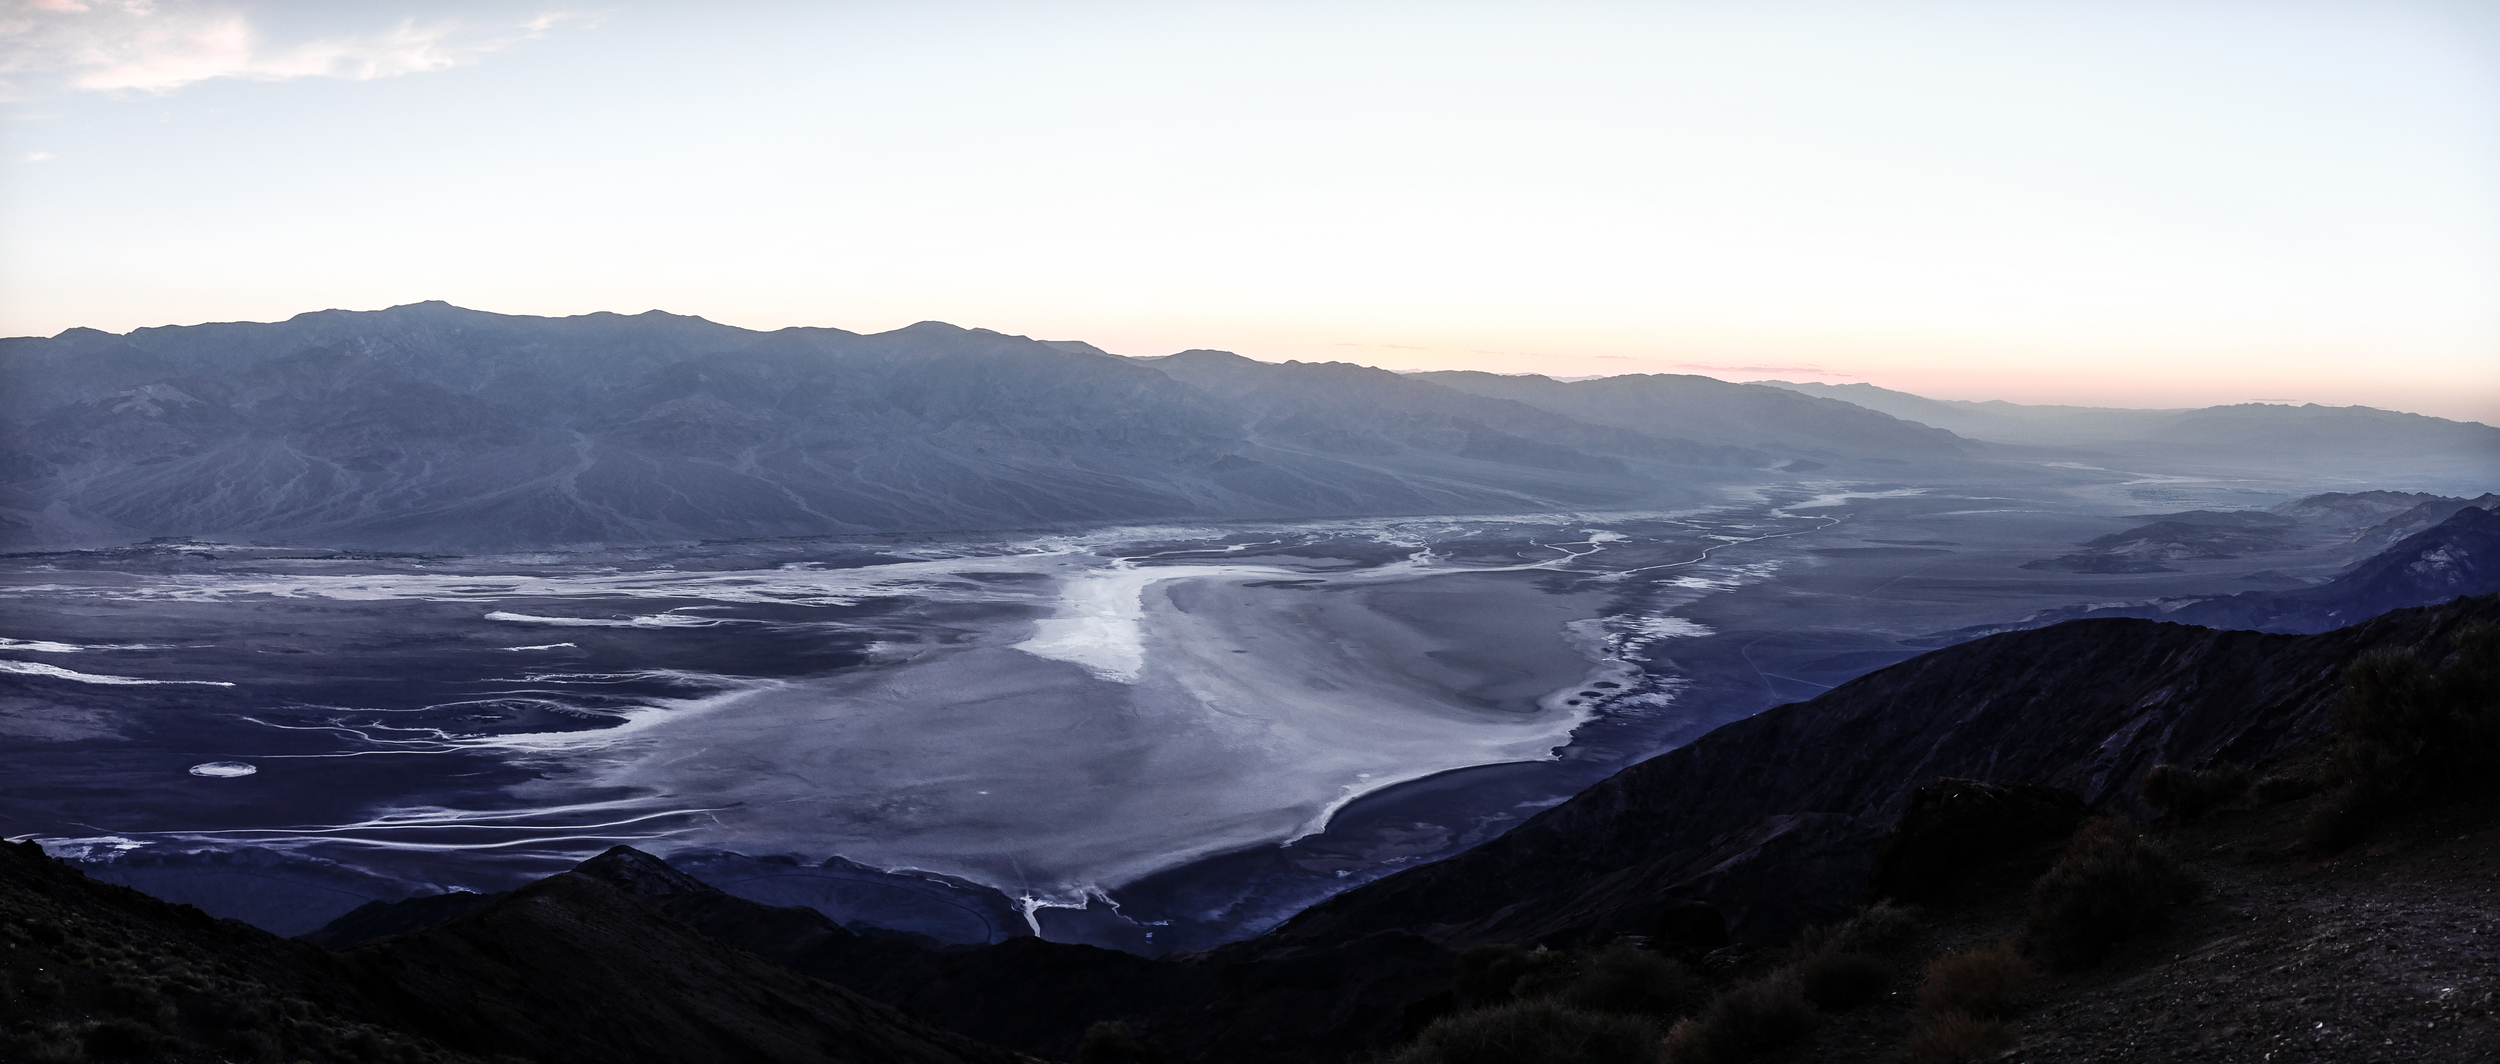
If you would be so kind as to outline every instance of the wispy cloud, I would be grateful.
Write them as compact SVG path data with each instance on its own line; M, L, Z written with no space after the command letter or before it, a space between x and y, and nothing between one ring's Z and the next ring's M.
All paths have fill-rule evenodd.
M23 157L23 161L29 163L38 163L52 160L57 157L53 153L41 151L27 152ZM67 0L56 0L56 2L67 2Z
M161 95L218 77L270 82L316 77L367 80L438 71L475 63L485 56L543 36L565 22L596 20L597 16L555 10L523 21L476 24L450 20L423 23L411 18L378 32L295 41L272 40L241 7L179 0L0 0L0 91L15 99L26 94L18 80L40 77L59 89Z

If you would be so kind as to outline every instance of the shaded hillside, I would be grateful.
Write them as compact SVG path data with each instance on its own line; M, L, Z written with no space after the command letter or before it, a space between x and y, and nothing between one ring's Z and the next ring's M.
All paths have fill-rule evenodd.
M2086 541L2078 553L2026 563L2023 568L2095 573L2176 572L2168 563L2187 560L2228 559L2248 554L2295 550L2303 544L2289 534L2301 525L2297 519L2263 511L2196 511L2165 516L2160 520Z
M2469 507L2490 511L2500 511L2500 494L2486 493L2474 499L2426 497L2415 505L2390 516L2355 536L2353 545L2370 550L2382 550L2404 539L2448 520L2462 510Z
M2291 591L2255 591L2223 596L2171 599L2132 605L2078 606L2047 611L2023 622L2026 628L2080 618L2136 617L2223 628L2292 633L2322 632L2393 610L2500 591L2500 512L2462 503L2449 509L2441 523L2417 532L2367 558L2325 584ZM2127 564L2143 555L2067 555L2068 559Z
M2433 646L2467 621L2500 619L2500 597L2487 596L2440 607L2401 611L2321 636L2268 635L2135 620L2088 620L1974 640L1869 674L1810 701L1777 707L1626 770L1472 852L1380 880L1320 904L1259 939L1224 948L1249 955L1326 943L1403 927L1452 941L1572 942L1643 930L1671 899L1698 898L1720 906L1739 940L1776 943L1804 922L1834 918L1855 902L1882 834L1898 817L1915 785L1943 775L2068 788L2094 804L2130 806L2133 783L2155 763L2254 762L2323 735L2344 664L2371 646Z
M1702 439L1725 440L1780 453L1932 459L1959 457L1976 449L1950 431L1921 425L1840 400L1803 395L1783 388L1731 383L1696 375L1637 374L1568 382L1537 375L1505 375L1471 371L1440 371L1412 375L1474 394L1514 400L1595 424Z
M648 855L621 845L563 875L515 892L524 898L574 880L595 881L721 944L898 1006L911 1016L989 1042L1058 1059L1073 1056L1087 1027L1104 1020L1121 1020L1182 1060L1271 1064L1338 1059L1396 1040L1406 1004L1429 995L1451 977L1450 952L1415 935L1392 933L1285 957L1187 963L1022 936L986 947L939 949L907 936L847 929L812 909L768 905L727 894ZM456 895L372 904L304 938L344 947L353 958L381 948L402 959L424 943L429 955L442 952L447 939L477 950L509 920L495 915L510 903ZM690 971L670 977L692 985L741 983L753 973ZM631 997L635 989L595 975L580 992ZM363 946L371 937L441 923L437 930ZM578 981L547 964L537 978L559 987ZM583 940L567 947L593 951L614 948Z
M1010 1064L1011 1055L906 1018L895 1010L781 968L694 932L634 895L598 878L568 873L540 881L449 922L335 953L90 880L28 844L0 847L0 931L10 1034L22 1059L301 1059L347 1062L526 1058L545 1061L914 1061L926 1064Z

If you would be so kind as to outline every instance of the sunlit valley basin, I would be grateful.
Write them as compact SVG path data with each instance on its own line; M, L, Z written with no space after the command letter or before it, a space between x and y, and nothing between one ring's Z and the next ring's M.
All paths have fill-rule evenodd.
M779 541L684 549L428 558L196 547L59 555L17 568L8 586L15 671L44 690L12 700L8 726L43 743L10 743L15 835L173 894L247 875L253 904L313 925L368 898L450 887L501 889L621 842L696 860L735 886L753 858L935 873L1012 898L1039 927L1053 908L1120 901L1125 920L1191 922L1218 939L1254 931L1320 895L1486 838L1615 769L1721 723L1917 653L1914 637L2071 602L2071 578L2015 566L2107 518L1971 492L1879 486L1751 501L1707 511L1133 528L994 540ZM2240 570L2221 567L2159 585L2227 587ZM789 901L790 877L765 870L750 890Z

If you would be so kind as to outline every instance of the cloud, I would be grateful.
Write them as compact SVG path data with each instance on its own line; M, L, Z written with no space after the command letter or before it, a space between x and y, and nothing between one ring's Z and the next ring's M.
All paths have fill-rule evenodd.
M521 22L474 25L455 20L421 23L412 18L375 33L287 42L269 39L241 9L217 4L131 0L0 0L0 84L15 98L14 79L27 74L54 78L59 89L164 95L195 83L221 78L275 82L310 77L367 80L438 71L475 63L485 56L543 36L565 22L597 18L568 12L547 12Z
M29 163L39 163L53 160L56 156L51 152L34 151L24 154L23 161ZM59 0L59 2L67 2L67 0Z

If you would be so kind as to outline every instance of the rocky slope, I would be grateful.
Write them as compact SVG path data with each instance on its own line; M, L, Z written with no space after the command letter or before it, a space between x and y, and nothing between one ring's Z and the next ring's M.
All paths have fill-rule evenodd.
M1974 640L1871 673L1807 702L1777 707L1626 770L1472 852L1388 877L1317 905L1260 939L1224 948L1246 954L1324 944L1400 928L1448 941L1583 942L1643 931L1674 899L1700 899L1721 907L1737 939L1775 944L1804 923L1833 919L1855 904L1878 845L1919 784L1941 776L2057 786L2105 808L2136 808L2131 788L2154 763L2260 762L2324 735L2345 664L2372 646L2432 646L2466 622L2500 620L2500 595L2441 606L2399 611L2321 636L2274 635L2135 620L2086 620Z

